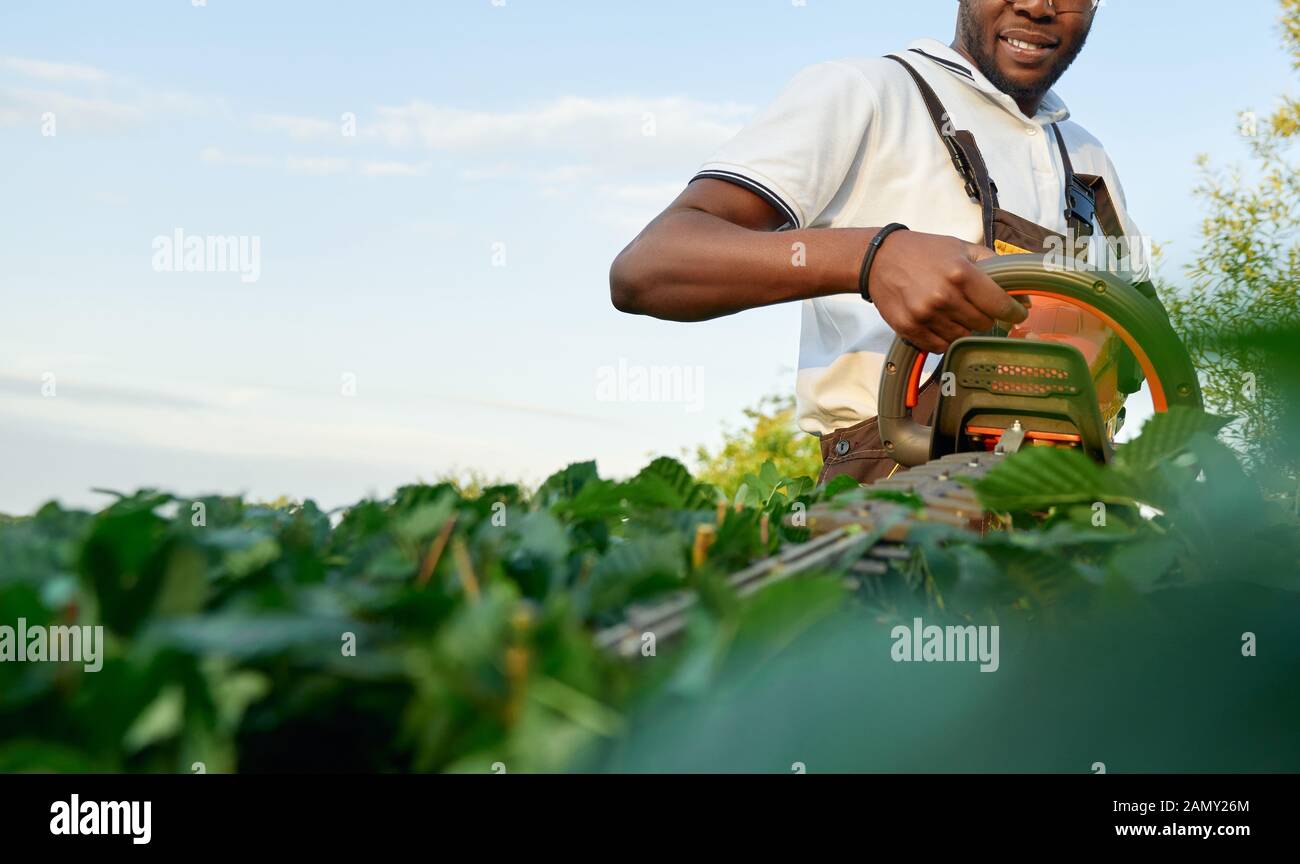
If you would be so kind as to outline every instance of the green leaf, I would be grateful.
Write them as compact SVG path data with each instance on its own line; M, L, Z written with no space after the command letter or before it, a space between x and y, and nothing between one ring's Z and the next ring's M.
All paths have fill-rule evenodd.
M164 577L166 561L167 523L154 510L171 500L170 496L142 493L131 498L122 499L100 514L81 551L80 570L96 593L105 625L120 633L131 633L145 620L152 608Z
M811 478L804 476L792 478L785 483L785 493L791 500L796 499L811 492L815 487L815 481Z
M624 502L628 495L627 485L606 480L595 480L586 483L578 494L570 499L559 500L552 505L551 509L556 515L569 520L595 520L616 518L622 515L626 509Z
M1140 591L1148 592L1160 587L1163 579L1174 565L1183 550L1181 544L1172 538L1156 537L1144 541L1123 544L1108 561L1108 569L1116 577Z
M184 702L183 690L178 684L162 690L157 697L138 717L124 737L123 746L128 753L133 753L159 741L174 737L180 732L183 724Z
M166 647L192 654L247 659L281 654L292 649L302 649L305 654L313 655L322 663L340 655L343 633L361 630L359 623L346 620L288 614L251 615L233 613L165 619L153 624L141 637L141 643L156 647Z
M645 508L653 507L691 510L712 509L716 497L713 488L705 484L697 483L686 468L678 461L669 457L660 457L652 462L622 488L624 496L637 506Z
M1156 414L1146 422L1137 438L1117 448L1114 462L1115 468L1135 474L1150 470L1159 464L1183 452L1194 436L1202 433L1212 435L1216 434L1227 424L1227 420L1184 406L1175 406L1166 413Z
M1095 500L1095 489L1101 485L1100 468L1083 454L1065 449L1030 447L1004 459L986 476L973 484L982 504L990 510L997 512L1044 509L1060 504Z
M175 544L167 565L166 574L156 599L154 613L160 616L195 614L202 610L209 591L209 585L205 558L197 547L189 544ZM274 549L278 554L278 546Z
M924 509L926 505L923 499L918 494L893 490L875 490L867 489L864 497L869 500L880 500L893 502L917 511Z
M92 774L114 769L100 762L90 754L74 746L47 741L20 738L7 741L0 746L0 773L7 774L27 773L54 774Z
M537 492L537 497L543 506L549 506L560 500L570 499L579 493L586 484L599 479L595 460L571 465L547 478Z
M650 536L614 543L592 571L586 591L590 614L596 614L622 606L635 599L683 587L687 569L685 542L681 536L671 535Z
M403 541L409 544L420 544L434 537L451 515L459 497L452 492L448 492L439 496L435 502L421 505L396 519L393 525L393 533Z
M558 568L569 552L569 543L562 525L549 511L536 511L523 516L517 526L517 544L514 557L521 559L531 559L549 568Z
M530 697L550 709L562 715L579 726L599 735L611 737L619 733L623 726L622 717L607 706L578 690L554 678L544 677L532 682L530 689Z
M825 487L820 500L827 501L833 500L837 496L849 491L858 489L860 485L856 479L847 475L839 475L831 480Z
M987 475L973 485L983 505L994 512L1044 511L1059 505L1100 501L1127 501L1132 499L1133 490L1124 477L1113 471L1107 471L1079 451L1050 447L1030 447L1006 458Z

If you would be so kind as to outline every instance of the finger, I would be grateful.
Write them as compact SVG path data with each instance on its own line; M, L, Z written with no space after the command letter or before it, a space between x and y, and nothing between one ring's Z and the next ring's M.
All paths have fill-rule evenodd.
M993 330L995 323L994 319L982 312L963 297L953 303L949 314L953 321L973 332L983 332Z
M974 263L989 259L998 257L997 253L993 250L985 246L967 243L966 253L968 258Z
M1020 323L1028 317L1028 311L986 274L975 267L971 267L964 278L962 286L966 299L981 312L997 321Z
M958 340L972 335L972 330L951 319L946 319L932 325L933 332L949 344Z
M907 340L920 351L930 354L942 354L946 352L950 343L929 329L923 330L918 329L908 335Z

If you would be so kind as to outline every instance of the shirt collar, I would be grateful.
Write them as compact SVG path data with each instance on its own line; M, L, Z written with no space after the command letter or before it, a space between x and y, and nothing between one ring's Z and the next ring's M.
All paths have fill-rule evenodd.
M983 92L1022 120L1026 119L1013 99L994 85L964 57L949 46L929 37L913 41L908 47L909 52L920 52L940 67L951 73L957 79L965 82ZM1069 109L1054 90L1049 90L1042 100L1033 121L1040 124L1061 123L1070 117Z

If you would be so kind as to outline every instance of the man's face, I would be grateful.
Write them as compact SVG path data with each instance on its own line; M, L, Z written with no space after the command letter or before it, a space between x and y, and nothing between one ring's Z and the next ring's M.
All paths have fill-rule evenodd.
M1063 12L1047 0L959 0L958 47L964 48L982 74L1001 90L1019 101L1037 102L1059 79L1084 47L1095 15L1093 11ZM1056 5L1069 9L1072 4L1059 1Z

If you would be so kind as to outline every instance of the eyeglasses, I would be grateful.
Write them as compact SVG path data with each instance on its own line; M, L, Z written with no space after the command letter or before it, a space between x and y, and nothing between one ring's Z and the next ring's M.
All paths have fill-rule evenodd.
M1092 12L1099 8L1102 0L1048 0L1048 6L1054 11L1060 13L1077 13ZM1005 0L1005 2L1016 2L1016 0Z

